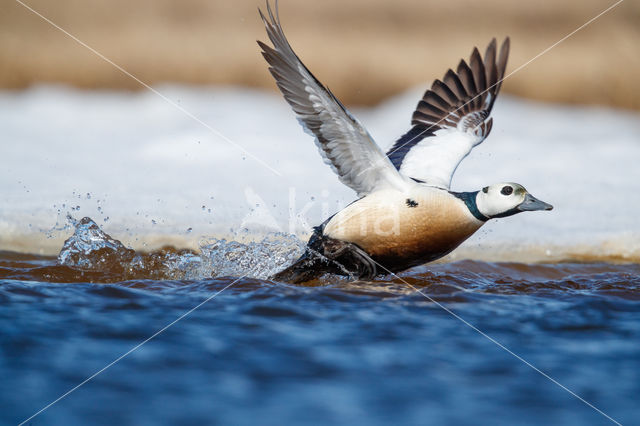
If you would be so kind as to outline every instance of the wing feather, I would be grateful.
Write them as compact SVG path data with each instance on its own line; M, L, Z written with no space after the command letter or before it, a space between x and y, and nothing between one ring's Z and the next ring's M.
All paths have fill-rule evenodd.
M451 68L446 72L442 80L435 80L430 89L425 92L412 117L413 128L399 139L386 154L402 174L430 185L446 188L450 187L451 179L459 163L466 157L473 147L479 144L488 136L493 124L490 114L504 77L508 58L510 43L507 37L502 44L498 55L495 37L489 44L483 58L476 47L472 50L468 64L465 60L460 60L455 73Z
M456 104L460 99L464 99L469 96L466 91L466 90L457 74L453 70L449 69L445 75L443 81L456 96Z
M447 109L442 109L440 108L429 100L422 99L419 103L416 110L425 115L436 117L440 117L447 114Z
M420 101L419 105L422 103L426 103L432 105L442 111L445 112L450 110L452 106L450 102L444 99L438 94L434 91L428 91L424 96L423 100Z
M482 92L486 90L486 83L485 67L479 52L477 48L474 48L471 56L469 65L471 69L474 80L475 86L478 92Z
M475 85L473 73L465 61L461 60L457 68L457 73L461 82L464 85L466 92L471 98L467 103L462 105L463 111L466 113L475 108L475 103L476 99L472 98L474 94L479 93Z
M320 83L300 60L291 47L283 32L277 12L277 3L275 16L268 1L267 4L267 16L259 11L266 28L267 34L274 47L258 42L264 57L270 66L269 69L285 99L289 103L303 127L316 138L316 143L324 159L332 168L342 182L356 191L360 197L379 189L388 187L403 188L409 181L399 173L388 158L373 140L367 131L348 111L330 91Z
M506 38L501 47L497 63L498 77L498 81L496 82L495 91L497 95L501 87L505 72L508 59L509 52L510 46L510 42L509 38Z
M425 93L425 98L430 91L436 94L446 101L451 106L455 105L458 101L458 97L446 84L439 80L435 80L430 90Z
M496 39L494 38L487 47L484 58L485 74L487 80L487 84L489 88L495 86L498 80L498 73L496 61Z

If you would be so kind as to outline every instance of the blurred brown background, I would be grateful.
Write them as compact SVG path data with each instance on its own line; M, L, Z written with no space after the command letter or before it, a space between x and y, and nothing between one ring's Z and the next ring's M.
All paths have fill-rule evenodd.
M475 44L483 50L491 37L512 36L509 73L614 3L610 0L576 0L527 2L503 0L324 0L281 0L280 13L286 34L306 65L347 104L370 105L410 87L421 84L425 86L469 54ZM191 84L238 85L275 89L255 41L266 37L257 13L264 2L249 0L22 0L27 4L147 83L178 82ZM640 2L627 0L507 80L502 88L507 92L534 99L557 102L608 105L640 110ZM13 0L0 0L0 88L24 88L37 83L62 83L84 88L141 89L140 85Z

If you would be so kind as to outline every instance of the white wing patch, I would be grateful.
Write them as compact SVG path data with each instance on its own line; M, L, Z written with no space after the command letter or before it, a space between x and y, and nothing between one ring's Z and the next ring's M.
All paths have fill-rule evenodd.
M473 147L484 139L467 132L461 132L456 129L445 129L436 130L434 137L426 138L409 150L401 164L400 173L418 179L429 185L446 189L450 187L452 177L459 163L469 154Z

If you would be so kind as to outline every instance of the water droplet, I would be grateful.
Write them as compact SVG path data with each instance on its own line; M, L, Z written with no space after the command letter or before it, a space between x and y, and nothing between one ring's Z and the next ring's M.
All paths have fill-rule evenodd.
M206 207L204 204L202 207L203 212L205 210L206 208Z
M190 227L186 230L186 233L191 233L193 229Z
M157 223L156 220L152 219L151 222L153 226L154 224L154 227Z

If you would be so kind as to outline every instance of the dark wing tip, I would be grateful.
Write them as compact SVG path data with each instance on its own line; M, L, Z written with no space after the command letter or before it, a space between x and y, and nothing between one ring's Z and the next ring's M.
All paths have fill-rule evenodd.
M497 62L500 70L503 75L506 68L507 63L510 50L510 38L506 37L501 46L500 51Z
M486 57L489 50L493 50L495 51L497 47L497 39L494 37L493 37L487 47L485 55Z
M267 11L271 21L274 22L276 22L275 21L271 6L269 1L267 0L266 3ZM277 8L277 5L276 6Z
M470 62L474 62L473 61L476 56L479 60L480 59L480 55L479 51L477 47L474 47L470 56Z
M469 63L477 91L481 93L485 91L487 87L485 68L482 58L477 48L478 47L474 47L470 57ZM479 102L476 106L480 106Z
M432 126L456 126L464 116L473 112L483 112L483 117L488 117L501 86L504 77L510 49L510 40L507 36L498 48L497 38L493 37L488 44L483 57L477 47L473 47L468 63L462 58L453 72L450 68L441 80L434 81L430 90L427 90L415 111L412 120L413 125ZM445 102L451 105L441 114L436 114L437 109L443 109ZM490 131L492 122L487 127Z
M505 59L508 58L509 53L510 49L510 37L507 36L504 40L501 46L500 53L500 57L505 56Z
M501 45L499 53L496 61L496 65L498 77L498 80L495 85L493 100L494 100L498 93L501 87L505 74L510 48L510 38L507 36Z

